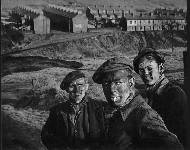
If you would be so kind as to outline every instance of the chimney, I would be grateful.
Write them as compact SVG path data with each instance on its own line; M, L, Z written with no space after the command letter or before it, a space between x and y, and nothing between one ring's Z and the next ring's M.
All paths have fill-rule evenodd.
M151 13L150 11L149 16L153 16L154 15L152 11Z
M168 17L170 16L170 12L168 10L166 13L167 18Z

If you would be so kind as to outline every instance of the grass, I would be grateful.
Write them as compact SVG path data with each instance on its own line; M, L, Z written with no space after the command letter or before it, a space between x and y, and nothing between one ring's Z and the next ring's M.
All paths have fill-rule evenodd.
M18 72L20 73L13 72L9 75L4 76L1 80L2 84L2 88L3 94L9 89L15 89L9 92L9 93L13 92L15 94L17 99L12 99L12 102L15 101L17 102L20 101L20 107L26 105L27 107L31 107L37 109L44 109L46 110L56 103L67 99L67 93L61 90L59 86L61 82L67 73L74 69L62 67L52 67L50 68L45 68L41 70L37 71L27 72ZM186 48L176 48L173 53L169 50L160 50L165 56L166 64L165 62L166 76L171 80L176 81L180 84L183 84L184 77L183 68L183 52ZM88 94L92 97L99 100L105 100L105 98L102 90L101 85L95 84L91 78L94 72L107 58L100 59L87 58L89 59L79 59L74 61L84 64L84 66L80 68L86 75L89 79L89 83L90 85L89 89ZM144 88L142 81L136 73L135 79L136 77L136 87L142 91L142 88ZM28 89L25 94L22 88L26 88L24 83L28 83ZM29 57L31 60L31 62L35 62L37 58L33 57ZM134 57L134 55L130 55L133 57L128 57L132 60ZM15 63L13 67L18 67ZM4 94L4 98L6 99L6 95ZM7 101L7 103L11 103L11 101ZM23 96L18 96L19 94ZM5 85L9 85L8 87Z
M17 72L29 72L41 70L46 68L57 67L71 68L76 69L82 67L83 65L82 63L74 61L69 61L54 59L50 59L46 57L36 56L16 57L9 56L7 57L2 57L2 76L3 76Z

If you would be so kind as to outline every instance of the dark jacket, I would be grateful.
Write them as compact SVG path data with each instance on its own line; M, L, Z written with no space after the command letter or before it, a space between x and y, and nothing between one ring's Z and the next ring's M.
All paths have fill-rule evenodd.
M184 145L186 145L187 133L187 107L188 107L187 102L187 97L185 93L180 86L168 81L165 77L157 86L157 87L152 90L147 91L148 103L151 107L159 113L163 119L169 131L175 134Z
M49 117L46 122L42 129L41 136L42 141L44 144L48 149L59 148L77 148L96 147L100 143L103 138L104 134L104 116L102 111L103 109L101 102L97 101L94 100L88 97L85 97L82 104L80 104L80 112L76 117L76 122L77 123L73 124L70 118L70 114L74 113L73 107L72 106L69 102L65 102L53 107L50 111Z
M121 150L140 150L156 150L169 150L167 149L174 150L179 150L183 149L183 148L181 144L175 135L168 131L162 119L157 112L152 109L144 100L140 95L137 95L127 106L110 114L107 114L108 122L108 127L107 146L111 145L110 146L110 147L106 149Z

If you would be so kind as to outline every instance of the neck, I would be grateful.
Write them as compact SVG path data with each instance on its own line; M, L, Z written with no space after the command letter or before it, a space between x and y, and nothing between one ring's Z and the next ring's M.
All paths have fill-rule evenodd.
M121 106L119 107L121 108L125 106L130 103L132 99L133 99L135 94L135 90L132 89L129 94L129 95L126 100L124 104Z
M155 87L157 87L157 86L165 77L165 75L163 73L158 80L159 81L157 81L152 85L147 85L147 89L151 89Z
M148 93L152 93L156 92L158 94L162 91L163 87L169 82L167 78L163 75L157 83L152 86L147 86L146 90Z
M84 96L80 101L76 102L76 99L74 99L70 97L69 100L72 105L79 105L85 101L84 98L85 100Z

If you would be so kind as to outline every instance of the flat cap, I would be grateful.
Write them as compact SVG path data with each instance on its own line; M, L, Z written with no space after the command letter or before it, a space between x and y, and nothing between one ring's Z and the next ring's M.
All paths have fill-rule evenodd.
M154 57L156 61L160 63L164 63L165 62L164 58L160 53L155 50L151 48L146 48L142 50L141 50L135 58L134 57L133 63L134 71L137 73L139 73L139 65L141 58L147 55L149 55L153 57L153 59Z
M73 71L69 73L65 76L65 77L61 83L60 88L63 90L67 90L67 89L71 82L77 79L81 78L85 78L85 74L80 71Z
M133 68L130 63L130 60L124 57L114 57L104 62L95 72L92 77L93 81L96 83L101 84L106 74L106 73L120 70L127 70L127 69L131 71L132 72L133 72Z

